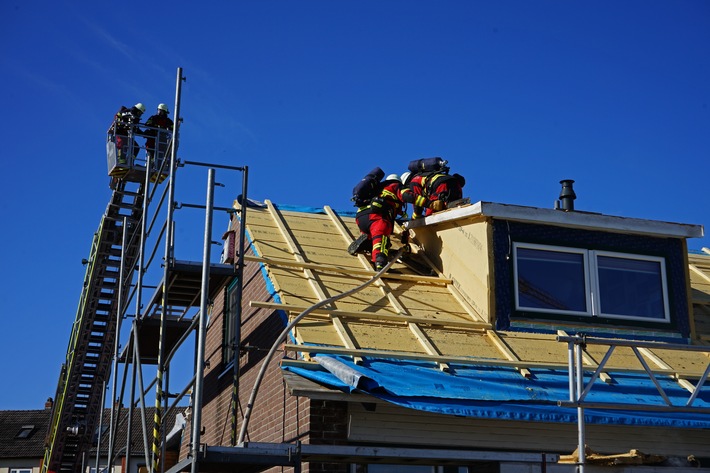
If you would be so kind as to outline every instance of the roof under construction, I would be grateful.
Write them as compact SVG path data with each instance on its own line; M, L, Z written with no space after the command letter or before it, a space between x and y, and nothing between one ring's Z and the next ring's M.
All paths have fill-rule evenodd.
M338 391L364 393L402 406L432 412L462 416L556 422L576 422L576 412L562 405L568 398L569 342L584 329L584 365L591 370L604 364L586 401L597 408L587 412L589 422L635 425L661 425L684 428L710 428L710 395L702 377L707 375L709 348L701 344L710 337L710 256L688 255L692 288L692 340L673 331L653 328L596 327L562 322L496 328L493 267L489 255L490 225L479 223L504 220L653 237L691 238L703 232L699 226L478 202L437 214L412 226L416 243L413 252L404 254L380 280L361 291L309 312L294 328L287 350L303 357L281 362L284 369ZM374 275L366 255L349 256L345 248L359 233L352 214L337 213L328 207L319 210L279 207L268 201L248 210L247 234L275 302L251 302L254 307L279 309L290 321L313 305L351 289ZM627 411L605 409L613 404L629 407ZM644 412L634 410L633 404L649 406ZM400 248L395 238L391 254ZM287 376L295 390L297 382Z

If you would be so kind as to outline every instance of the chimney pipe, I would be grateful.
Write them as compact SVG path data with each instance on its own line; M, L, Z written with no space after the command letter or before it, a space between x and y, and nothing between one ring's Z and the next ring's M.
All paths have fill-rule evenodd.
M46 410L52 409L53 405L53 400L50 396L45 403L45 409L48 409Z
M562 187L559 197L559 205L558 209L565 211L574 211L574 200L576 199L576 195L573 189L573 183L576 181L569 179L561 180L560 183Z

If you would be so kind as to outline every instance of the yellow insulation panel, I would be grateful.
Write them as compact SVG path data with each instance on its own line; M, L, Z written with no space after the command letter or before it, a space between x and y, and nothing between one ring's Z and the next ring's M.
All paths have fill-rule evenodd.
M557 341L555 335L499 331L488 335L477 321L481 316L492 330L494 307L489 223L480 218L415 229L414 238L424 253L411 255L425 266L429 262L440 271L447 268L439 282L435 283L399 262L392 266L392 273L414 276L413 280L383 279L357 293L336 301L329 307L349 314L335 318L322 314L311 314L299 323L295 331L298 342L345 347L346 343L364 349L425 354L433 349L444 356L467 357L497 360L520 360L520 368L527 362L553 364L565 367L568 359L567 345ZM326 297L338 295L364 283L375 273L355 274L347 271L371 270L367 260L347 254L347 245L360 234L353 218L263 209L250 210L246 226L257 254L266 260L267 272L284 305L305 309ZM710 256L689 255L690 275L696 332L699 338L710 341ZM647 361L653 369L665 364L680 372L701 374L710 359L706 353L667 351L654 352L660 363L650 357ZM617 347L604 369L643 369L631 348ZM596 364L601 361L608 347L588 345L586 358ZM305 267L279 265L277 261L304 262L317 266ZM417 325L401 320L401 315L417 318ZM393 237L393 253L400 244ZM343 274L331 271L332 267L342 268ZM367 319L368 312L380 316ZM301 311L293 309L291 318Z

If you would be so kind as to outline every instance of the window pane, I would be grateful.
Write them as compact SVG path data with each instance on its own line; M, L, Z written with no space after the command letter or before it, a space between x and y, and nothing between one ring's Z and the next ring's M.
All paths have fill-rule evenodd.
M566 311L587 312L584 260L583 254L577 253L561 252L518 247L516 252L517 256L517 270L518 300L520 308L527 308Z
M659 261L640 260L605 256L597 256L599 282L600 314L609 314L659 319L666 319L663 295L663 284L661 266Z

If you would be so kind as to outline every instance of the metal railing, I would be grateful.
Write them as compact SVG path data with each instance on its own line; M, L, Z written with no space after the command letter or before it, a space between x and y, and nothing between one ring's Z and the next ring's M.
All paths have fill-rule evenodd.
M585 408L615 410L710 414L710 408L693 405L710 374L710 358L703 373L694 384L670 367L662 365L655 369L651 368L646 358L654 358L650 350L655 349L667 351L702 352L710 355L710 347L625 340L612 340L601 338L588 337L584 334L557 336L557 341L568 344L569 401L557 401L560 407L576 408L578 421L578 456L577 471L583 473L585 465L586 434L585 427ZM596 381L603 376L606 365L617 347L629 347L639 362L640 368L632 370L614 369L614 371L632 371L636 373L645 374L655 387L662 402L653 405L610 402L596 402L586 401L587 397L595 386ZM675 403L671 399L659 380L659 376L668 377L688 391L687 400L675 395ZM584 355L589 345L604 346L608 347L602 359L596 367L584 365ZM585 381L585 369L591 373ZM679 400L684 401L682 405L678 404Z

